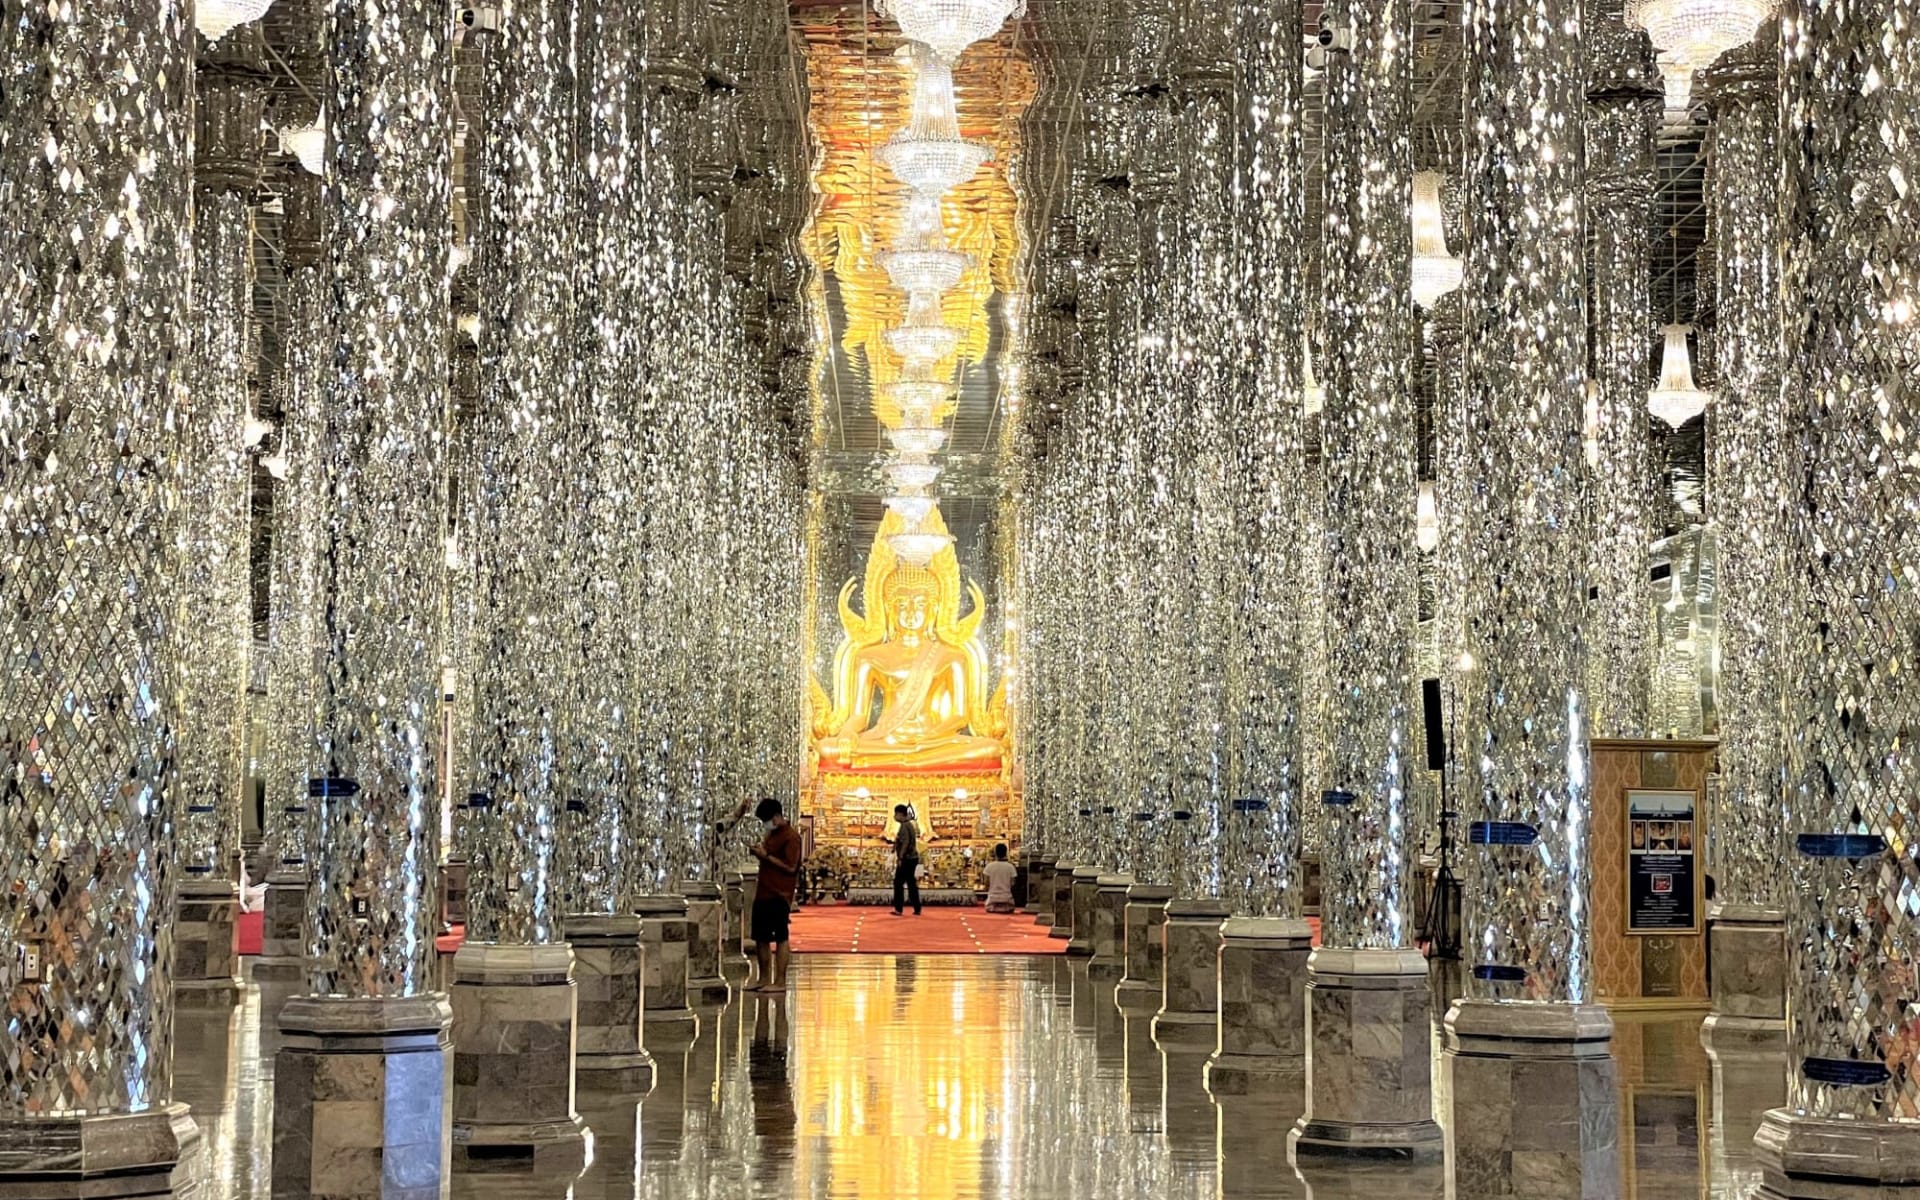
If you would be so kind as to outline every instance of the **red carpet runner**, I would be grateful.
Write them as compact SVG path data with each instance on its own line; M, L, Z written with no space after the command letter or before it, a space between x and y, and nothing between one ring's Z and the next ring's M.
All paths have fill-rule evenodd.
M990 914L977 907L928 907L922 916L894 916L889 907L829 905L805 907L792 915L792 946L794 953L937 954L1057 954L1065 952L1066 940L1050 938L1046 927L1036 925L1031 915L1018 913L1007 915Z

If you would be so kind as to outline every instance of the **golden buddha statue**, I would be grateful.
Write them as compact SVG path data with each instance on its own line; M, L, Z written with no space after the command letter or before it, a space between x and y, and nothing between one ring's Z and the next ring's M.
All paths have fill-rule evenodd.
M997 770L1003 761L1005 690L987 696L985 659L975 635L984 614L984 598L976 585L967 584L973 607L964 618L959 613L960 571L951 543L920 567L898 560L887 539L907 528L897 513L889 512L876 536L865 573L866 614L855 613L850 599L858 580L849 580L838 595L844 637L835 654L832 698L815 682L812 686L812 728L821 768L839 770ZM923 532L946 533L937 509L918 526Z

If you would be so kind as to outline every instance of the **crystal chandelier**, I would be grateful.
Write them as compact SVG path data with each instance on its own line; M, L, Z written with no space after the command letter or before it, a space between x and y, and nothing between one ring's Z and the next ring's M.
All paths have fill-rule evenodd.
M1313 368L1310 339L1303 336L1303 415L1312 416L1321 412L1324 407L1326 393L1323 385L1318 381Z
M992 36L1009 17L1022 15L1025 10L1024 0L879 0L877 7L880 13L893 19L907 38L923 43L949 64L973 43Z
M887 536L888 543L899 560L913 567L926 567L935 555L953 543L951 535L914 530Z
M1440 298L1460 287L1463 277L1462 261L1449 253L1445 240L1440 198L1442 177L1438 172L1422 171L1414 176L1411 218L1413 243L1412 296L1421 308L1431 310Z
M280 135L282 152L292 154L307 173L319 176L325 173L326 132L322 121L317 119L308 125L300 128L283 131Z
M954 390L951 384L942 380L918 378L906 378L881 385L881 393L885 400L904 413L930 414L952 398ZM909 420L909 424L930 422Z
M943 445L947 436L945 430L937 426L909 424L894 428L889 428L886 433L894 448L902 453L927 455L938 451Z
M1664 327L1665 342L1659 382L1649 394L1648 410L1672 428L1678 428L1690 419L1704 413L1709 396L1695 387L1687 338L1693 326L1681 324L1670 324Z
M1440 525L1437 510L1435 483L1430 480L1422 480L1418 486L1416 509L1416 530L1415 539L1418 549L1424 553L1431 553L1438 547L1440 539Z
M1721 54L1752 39L1761 23L1775 10L1774 0L1639 0L1628 8L1629 21L1645 29L1658 52L1660 70L1666 85L1666 109L1670 112L1685 112L1689 106L1693 71L1710 65Z
M924 293L941 294L957 286L968 264L968 256L944 249L914 249L883 252L876 256L879 264L886 272L896 288L909 294Z
M933 497L922 495L908 495L903 494L886 497L885 504L889 510L900 515L902 519L910 525L917 526L926 519L936 503Z
M886 465L884 470L895 489L903 491L925 489L933 486L940 474L940 468L928 460L926 455L902 454Z
M907 319L902 325L885 331L884 337L890 349L912 366L926 367L953 354L958 347L963 331L943 323L937 296L930 293L910 294Z
M199 32L211 42L217 42L233 28L260 20L271 6L272 0L203 0L195 8L195 25Z
M937 197L968 181L991 156L990 147L960 137L950 66L940 59L920 55L909 122L874 153L901 182L927 197Z

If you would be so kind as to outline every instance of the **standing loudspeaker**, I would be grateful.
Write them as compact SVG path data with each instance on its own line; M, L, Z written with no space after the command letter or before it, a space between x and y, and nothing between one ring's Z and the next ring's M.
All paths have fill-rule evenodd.
M1422 687L1426 764L1428 770L1443 770L1446 762L1446 751L1443 730L1441 688L1439 679L1423 679Z

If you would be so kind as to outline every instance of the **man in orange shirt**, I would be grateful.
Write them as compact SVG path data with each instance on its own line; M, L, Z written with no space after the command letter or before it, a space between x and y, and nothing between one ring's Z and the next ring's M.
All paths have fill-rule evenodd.
M802 841L776 798L761 799L754 812L768 830L765 839L750 850L759 863L756 894L751 913L750 928L758 966L758 985L751 990L761 993L784 993L790 961L789 932L790 912L796 893L802 857Z

